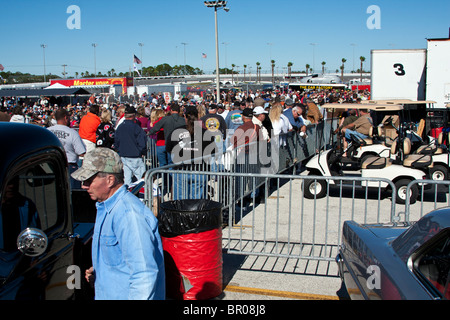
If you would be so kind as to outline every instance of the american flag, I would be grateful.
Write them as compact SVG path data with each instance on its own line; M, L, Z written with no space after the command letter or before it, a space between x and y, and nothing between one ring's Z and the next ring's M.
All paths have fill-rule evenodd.
M207 54L203 53L202 54L202 58L206 58L205 59L207 58Z
M1 63L0 65L0 71L3 71L4 69L3 65Z
M141 64L142 62L135 54L134 56L134 62L138 64Z

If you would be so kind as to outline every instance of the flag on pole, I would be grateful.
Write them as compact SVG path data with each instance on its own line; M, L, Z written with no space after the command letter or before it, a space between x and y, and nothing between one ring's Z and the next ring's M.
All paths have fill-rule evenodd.
M134 62L138 64L141 64L142 62L135 54L134 56Z
M0 64L0 71L4 71L4 68L2 64Z
M207 58L207 54L203 53L202 54L202 58L206 59Z
M134 72L135 70L138 74L140 78L141 76L141 75L135 63L134 66Z

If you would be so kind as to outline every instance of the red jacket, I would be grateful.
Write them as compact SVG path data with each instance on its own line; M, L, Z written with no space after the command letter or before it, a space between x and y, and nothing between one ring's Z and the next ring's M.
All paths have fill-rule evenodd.
M79 126L79 134L82 139L85 139L90 141L94 143L96 143L96 131L101 122L100 118L96 115L90 112L88 112L81 120Z

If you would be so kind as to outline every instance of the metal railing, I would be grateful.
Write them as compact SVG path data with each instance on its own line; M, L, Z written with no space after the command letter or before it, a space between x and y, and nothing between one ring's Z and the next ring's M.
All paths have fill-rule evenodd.
M159 202L174 199L208 199L222 203L222 209L227 227L224 231L224 246L230 254L257 255L334 261L336 251L341 239L341 231L344 220L353 220L363 223L388 223L394 220L396 207L395 202L395 186L391 181L381 178L330 177L278 174L264 174L170 170L154 170L148 174L147 181L155 184L156 188L161 188L161 183L170 176L174 182L173 188L180 191L172 190L174 197L172 198L169 193L164 194L159 191L147 193L145 197L150 199L149 204L154 212L158 213ZM326 181L327 188L326 197L309 199L304 197L303 190L307 180ZM378 183L378 188L361 187L369 181ZM387 183L391 192L381 186ZM175 183L182 183L184 187L176 186ZM332 179L334 184L328 183Z
M402 214L405 222L415 222L428 213L439 208L450 206L450 181L446 180L414 180L409 183L406 189L406 200L404 212L399 213L399 221ZM415 204L410 204L410 198L413 187L419 192L419 196Z
M396 204L397 189L392 181L382 178L308 176L287 170L318 152L325 143L324 132L330 129L322 124L308 128L308 138L304 139L292 133L279 140L280 144L269 144L265 153L256 143L214 155L150 170L146 174L145 202L157 215L159 210L159 204L164 201L184 199L209 199L221 203L224 218L227 226L224 230L223 246L230 253L235 254L334 261L341 240L342 226L345 220L352 220L364 224L386 224L395 225L401 222L412 222L441 205L449 206L448 194L450 187L450 181L417 180L410 183L407 188L406 205ZM326 193L323 198L316 197L306 198L304 194L305 183L311 180L325 182ZM415 204L409 204L409 194L414 186L419 189L420 195ZM262 154L272 160L268 165ZM445 186L448 192L437 190ZM432 189L424 189L428 185ZM370 181L371 187L366 187Z

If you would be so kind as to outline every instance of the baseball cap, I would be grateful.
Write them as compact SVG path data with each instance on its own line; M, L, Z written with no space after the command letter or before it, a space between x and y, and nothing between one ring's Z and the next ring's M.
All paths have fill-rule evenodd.
M264 110L264 108L260 106L258 106L253 109L253 113L254 115L267 114L268 112Z
M127 105L125 109L125 114L136 114L136 110L134 106L128 105Z
M70 175L74 178L79 181L85 181L100 172L115 174L116 173L121 173L123 169L123 164L119 155L114 151L108 148L101 147L97 147L92 151L85 154L83 162L82 167L77 170Z
M289 98L285 100L285 104L286 106L290 106L294 105L294 101L291 99Z
M242 111L242 115L245 117L253 117L253 110L250 108L246 108Z

